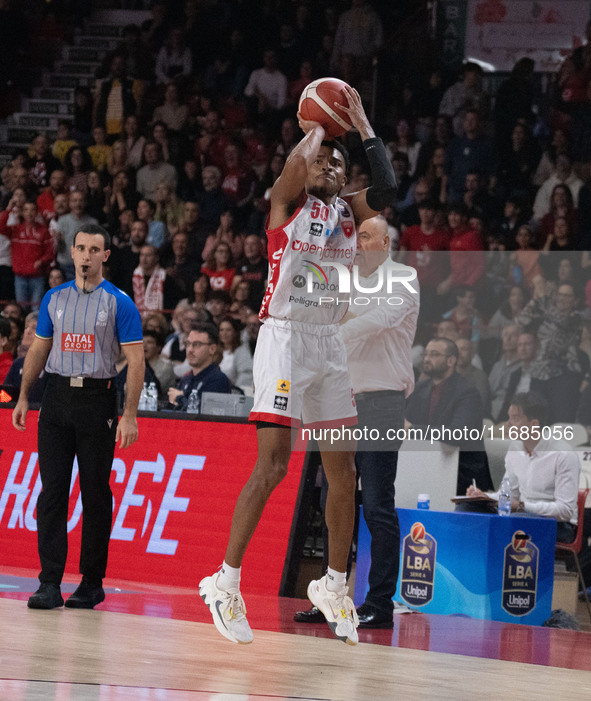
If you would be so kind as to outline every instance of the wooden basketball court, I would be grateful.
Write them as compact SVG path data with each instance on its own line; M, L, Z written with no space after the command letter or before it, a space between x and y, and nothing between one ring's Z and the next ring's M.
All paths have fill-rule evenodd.
M244 594L256 640L249 646L234 645L220 636L209 620L209 613L194 591L107 581L107 600L93 612L61 608L51 611L28 610L25 601L37 585L34 572L20 572L15 575L0 572L0 700L5 701L116 701L130 699L162 701L291 699L359 701L510 698L514 701L551 698L563 700L591 698L591 635L586 633L414 613L395 616L394 630L360 631L360 644L353 648L333 639L328 627L293 623L293 612L307 605L304 601ZM65 595L76 587L75 581L61 587Z

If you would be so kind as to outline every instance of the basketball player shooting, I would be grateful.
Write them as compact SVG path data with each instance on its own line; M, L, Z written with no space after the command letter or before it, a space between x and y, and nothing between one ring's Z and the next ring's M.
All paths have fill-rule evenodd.
M218 572L200 581L199 593L210 610L219 633L235 643L250 643L253 639L240 589L241 562L272 491L285 476L299 422L315 428L351 426L357 424L353 395L346 365L346 353L338 325L348 306L329 301L299 283L313 266L325 272L328 289L338 289L338 275L333 267L320 268L320 264L336 261L352 266L356 249L356 225L393 202L396 188L395 177L381 140L375 136L357 91L347 85L342 91L348 103L337 105L360 135L371 168L372 186L341 199L338 195L345 183L348 160L346 149L338 142L325 140L325 130L318 122L306 120L298 113L299 124L305 136L293 150L271 191L271 208L267 223L269 262L268 285L259 315L263 322L254 357L255 402L249 419L257 425L258 458L252 473L237 500L224 562ZM355 442L318 442L329 487L325 516L329 532L329 563L326 575L308 586L308 598L321 610L336 638L353 646L358 642L356 612L346 584L347 560L354 528L356 474L354 460Z

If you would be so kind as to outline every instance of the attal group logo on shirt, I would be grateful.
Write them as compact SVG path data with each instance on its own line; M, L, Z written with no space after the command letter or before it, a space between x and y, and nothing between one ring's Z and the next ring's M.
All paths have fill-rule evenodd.
M62 333L62 352L71 352L94 353L94 334Z

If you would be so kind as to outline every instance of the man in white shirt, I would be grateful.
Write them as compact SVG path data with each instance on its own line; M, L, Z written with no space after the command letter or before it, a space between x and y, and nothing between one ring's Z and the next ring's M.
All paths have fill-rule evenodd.
M277 68L277 55L274 49L267 49L263 56L263 67L251 72L247 86L244 91L245 96L251 99L250 106L253 112L256 112L257 118L251 113L251 118L260 119L260 118L269 119L275 115L277 121L279 113L286 105L287 91L287 77Z
M549 408L544 398L533 392L516 394L509 407L509 430L516 429L520 438L510 446L505 459L505 477L509 478L512 488L512 511L529 513L557 519L557 542L572 542L576 535L578 491L581 461L565 439L543 438L550 428L545 424ZM471 485L466 492L468 496L485 494ZM498 497L496 493L489 493L494 498Z
M352 0L350 9L341 13L339 17L330 62L331 69L338 75L342 73L346 60L355 67L356 73L361 79L366 77L370 68L372 59L377 55L383 44L384 34L382 22L379 15L366 0Z
M377 440L359 440L355 461L361 484L364 514L371 536L371 564L368 576L369 588L365 601L357 610L360 628L391 628L393 624L393 601L398 577L400 532L395 505L395 481L400 440L388 438L387 432L404 427L405 401L414 389L414 374L412 364L412 346L416 331L419 308L418 282L414 268L390 261L389 253L390 244L387 221L379 215L363 222L358 230L356 263L359 271L359 289L378 289L377 293L352 292L353 301L342 328L360 427L380 431ZM405 278L408 286L398 283L393 284L391 293L387 292L388 271L392 269L396 270L396 276ZM367 297L373 303L365 304Z
M400 530L395 505L395 481L400 440L392 438L392 432L403 429L406 398L413 392L414 380L411 350L416 330L419 307L419 288L414 268L390 261L388 223L381 215L363 221L358 230L356 264L359 275L357 289L352 291L350 310L344 318L341 328L347 352L347 360L358 413L359 429L376 432L377 438L373 440L364 438L358 442L355 462L360 479L364 517L371 535L371 564L368 576L369 588L365 601L357 610L360 628L393 628L393 602L399 571ZM313 623L322 620L316 609L296 613L295 621ZM388 293L388 273L392 270L409 285L394 283ZM368 289L377 290L371 293L361 292Z
M482 78L483 71L479 65L469 61L463 67L462 78L448 88L444 94L439 107L439 113L449 116L453 122L455 135L461 136L463 131L463 122L467 109L477 109L482 122L486 122L490 114L490 95L483 89Z

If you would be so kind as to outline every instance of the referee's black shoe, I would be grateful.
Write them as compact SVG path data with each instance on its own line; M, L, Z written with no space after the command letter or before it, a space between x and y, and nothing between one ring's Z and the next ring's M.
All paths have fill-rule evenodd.
M371 604L363 603L357 609L357 613L359 621L359 629L389 629L393 628L393 614L392 610L385 610L379 609Z
M310 623L314 624L321 623L326 623L326 619L324 615L316 606L312 606L310 609L303 611L299 611L295 613L294 617L294 621L300 623Z
M51 583L41 583L37 591L28 599L27 606L33 609L43 609L47 610L63 606L65 604L61 594L59 585Z
M84 577L75 591L65 602L65 606L69 608L90 609L102 602L105 598L105 594L101 582L90 582Z

